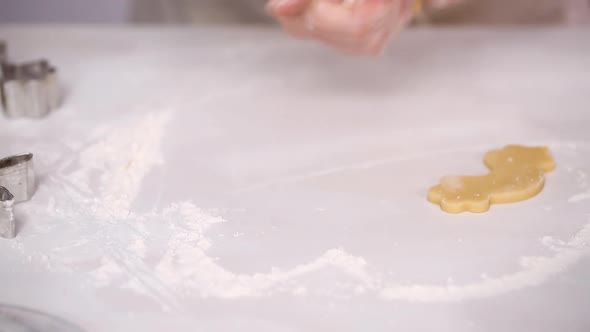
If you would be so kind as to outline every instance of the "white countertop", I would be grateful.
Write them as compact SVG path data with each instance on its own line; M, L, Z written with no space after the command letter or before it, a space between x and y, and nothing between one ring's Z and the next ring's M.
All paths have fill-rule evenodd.
M289 39L275 32L255 29L46 27L0 26L0 39L6 39L13 59L27 60L44 55L57 65L68 96L62 108L43 121L0 121L0 156L33 151L40 184L33 201L18 205L19 233L17 239L0 241L0 302L30 307L59 316L89 331L559 331L588 331L590 327L590 104L590 29L408 31L382 59L369 60L344 57L322 47ZM523 203L493 207L487 214L449 215L426 201L426 190L443 175L484 173L483 153L510 143L550 146L558 164L540 195Z

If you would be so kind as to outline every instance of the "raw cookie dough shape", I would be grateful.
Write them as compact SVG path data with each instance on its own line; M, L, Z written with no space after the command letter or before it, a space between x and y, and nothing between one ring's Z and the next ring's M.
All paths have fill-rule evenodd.
M440 184L430 189L428 195L428 201L440 205L441 209L449 213L474 212L484 212L489 210L491 204L511 203L528 199L538 194L543 188L545 180L544 174L555 169L555 162L547 147L528 147L516 145L508 145L502 149L488 152L484 158L484 163L490 170L489 174L481 176L446 176L441 179Z

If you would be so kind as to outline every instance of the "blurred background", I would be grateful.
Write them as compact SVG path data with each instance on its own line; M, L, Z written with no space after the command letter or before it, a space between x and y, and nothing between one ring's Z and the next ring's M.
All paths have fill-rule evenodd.
M109 23L124 24L128 23L173 24L268 24L273 22L264 14L264 0L0 0L0 23ZM430 24L435 25L452 24L587 24L590 20L590 0L466 0L459 4L441 9L427 8L423 16L419 18L415 24Z

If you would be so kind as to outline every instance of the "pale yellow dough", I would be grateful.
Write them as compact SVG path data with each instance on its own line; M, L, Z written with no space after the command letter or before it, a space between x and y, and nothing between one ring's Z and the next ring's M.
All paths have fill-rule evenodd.
M484 163L490 170L489 174L481 176L446 176L441 179L440 184L430 189L428 195L429 201L440 205L441 209L449 213L474 212L484 212L489 210L491 204L510 203L528 199L536 195L543 189L545 180L544 174L555 169L555 162L548 148L544 147L528 147L516 145L509 145L501 150L490 151L485 155Z

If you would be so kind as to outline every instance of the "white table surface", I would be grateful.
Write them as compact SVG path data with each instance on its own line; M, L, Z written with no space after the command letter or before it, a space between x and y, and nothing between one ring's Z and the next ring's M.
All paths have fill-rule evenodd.
M252 29L48 27L1 26L0 38L8 41L12 59L27 60L44 55L57 65L67 94L63 107L44 121L0 121L0 156L33 151L40 185L33 200L18 206L19 232L18 239L0 241L0 302L30 307L57 315L92 331L590 331L590 107L590 29L471 30L409 31L381 59L346 58L322 47L289 39L274 31ZM481 159L486 151L510 143L550 146L558 164L540 195L523 203L493 207L487 214L448 215L425 200L426 190L443 175L485 172Z

